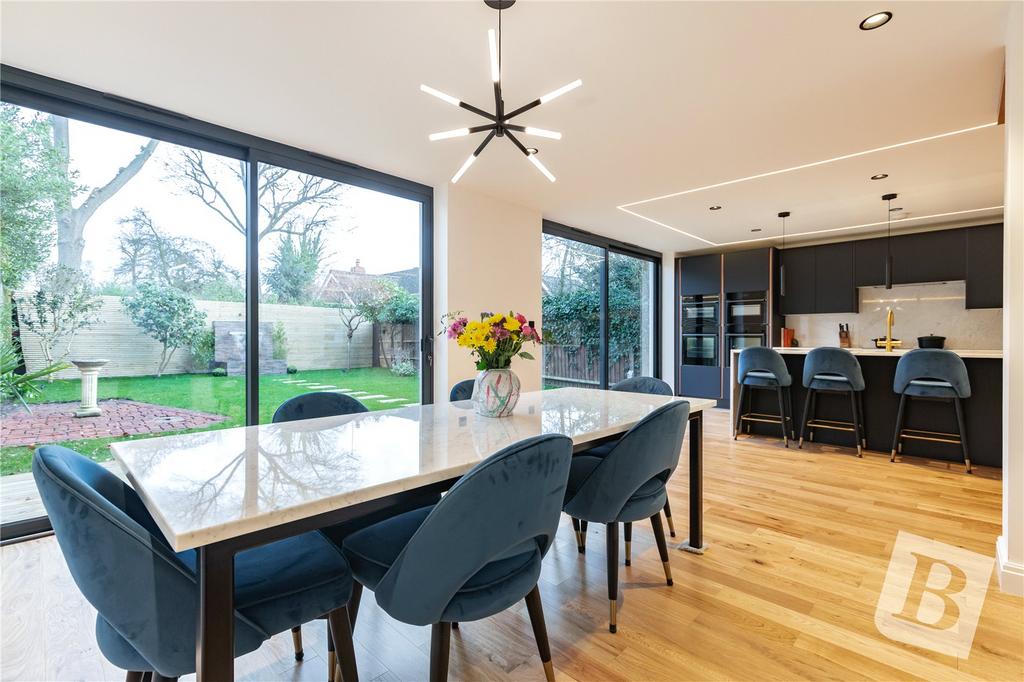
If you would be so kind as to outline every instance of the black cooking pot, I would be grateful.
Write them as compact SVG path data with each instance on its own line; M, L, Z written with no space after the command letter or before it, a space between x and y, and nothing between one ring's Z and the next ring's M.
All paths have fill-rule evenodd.
M946 336L928 335L926 336L922 336L917 339L919 348L926 349L943 349Z

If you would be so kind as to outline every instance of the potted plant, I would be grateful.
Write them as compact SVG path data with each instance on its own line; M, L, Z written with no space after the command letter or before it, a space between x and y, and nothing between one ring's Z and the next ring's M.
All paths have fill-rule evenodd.
M442 319L445 334L474 355L479 372L475 380L472 400L477 414L487 417L506 417L511 415L520 395L520 381L510 367L514 357L532 360L533 356L522 348L526 342L540 344L540 334L533 322L526 319L524 315L511 313L507 315L482 313L479 321L471 321L457 313L446 314Z

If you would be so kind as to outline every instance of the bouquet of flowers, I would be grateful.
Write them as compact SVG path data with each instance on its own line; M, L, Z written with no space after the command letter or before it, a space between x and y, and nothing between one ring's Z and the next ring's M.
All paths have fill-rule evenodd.
M476 366L478 370L508 369L514 356L533 361L533 355L522 349L525 343L541 344L541 336L533 321L528 321L524 315L509 313L508 315L481 313L480 321L470 321L459 313L449 313L442 318L443 332L450 339L456 340L459 346L469 348L476 357Z

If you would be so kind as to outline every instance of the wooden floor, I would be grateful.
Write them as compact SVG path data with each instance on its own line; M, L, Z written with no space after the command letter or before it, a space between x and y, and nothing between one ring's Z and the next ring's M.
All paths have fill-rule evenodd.
M1024 677L1024 602L999 592L994 573L970 657L960 660L887 640L874 627L874 610L897 531L903 530L992 556L999 526L1001 493L998 471L979 468L969 477L958 466L920 460L891 464L886 456L869 452L862 461L843 449L812 446L800 451L768 438L730 440L726 414L716 410L706 416L705 535L711 547L703 557L672 550L675 587L666 587L650 527L637 525L633 537L633 566L620 571L619 634L607 633L604 528L591 526L586 556L578 555L569 523L563 523L554 550L546 557L541 587L557 677L562 680L955 679L1020 680ZM94 645L92 612L73 584L53 538L2 547L2 680L122 680L124 674L106 663ZM489 620L464 624L452 637L451 680L543 680L524 604ZM388 618L365 593L355 634L361 680L423 680L428 672L429 628L407 627ZM322 621L305 626L306 660L299 665L292 660L290 635L279 636L237 663L238 677L253 680L325 680L325 629ZM682 465L670 483L677 528L684 535L687 504L686 467Z

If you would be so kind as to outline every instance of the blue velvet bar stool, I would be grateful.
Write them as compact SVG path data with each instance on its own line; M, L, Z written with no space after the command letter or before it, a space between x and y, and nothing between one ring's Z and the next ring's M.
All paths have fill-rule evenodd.
M110 663L127 671L126 681L173 679L195 671L197 610L200 595L195 550L174 553L136 492L104 467L73 451L59 446L44 446L35 451L32 462L33 476L60 547L77 587L97 611L96 636L100 650ZM344 682L356 682L357 675L347 606L353 591L352 575L342 552L319 533L310 532L236 554L235 561L235 656L257 650L264 641L295 626L326 615L331 624Z
M862 395L865 384L859 361L849 350L835 347L818 347L809 352L805 358L802 381L807 390L798 447L803 447L805 429L809 429L809 438L813 441L814 428L847 431L853 434L858 457L863 457L863 448L866 444L866 433L863 422ZM852 420L848 422L816 418L817 399L820 393L849 395Z
M894 392L900 395L900 399L891 453L891 461L895 461L897 453L902 453L902 439L909 439L960 445L962 452L966 473L971 473L971 464L967 445L962 400L971 397L971 388L966 366L958 355L950 351L937 349L914 349L902 356L898 362L893 386ZM949 401L953 403L957 427L957 433L938 432L904 427L909 398Z
M538 584L542 560L553 542L564 498L572 451L571 439L555 434L533 437L510 445L476 465L436 504L401 514L353 533L344 540L343 549L357 581L374 592L378 606L395 619L411 625L431 625L430 664L429 680L437 682L447 679L451 623L488 618L525 599L547 680L555 680Z
M466 379L458 382L452 386L449 398L451 402L467 400L472 398L475 383L475 379Z
M365 413L369 411L367 407L354 397L340 393L326 392L310 392L288 399L278 407L272 418L272 423L278 423L351 414ZM301 626L295 626L292 631L294 654L296 660L300 662L304 658L301 630ZM332 638L328 636L328 667L329 679L333 677L335 657Z
M793 430L791 389L792 379L784 360L780 354L771 348L759 346L745 348L740 352L737 362L737 381L740 387L738 399L734 408L736 415L734 427L734 441L745 425L748 434L750 426L748 422L778 423L787 449L790 438L794 437ZM778 395L779 415L751 411L750 403L753 390L772 390Z
M646 518L651 521L667 584L673 585L667 545L660 514L667 499L666 483L678 464L690 406L687 401L674 401L655 409L631 428L604 457L595 457L586 453L573 457L563 510L573 518L605 524L606 532L608 597L609 601L609 630L614 634L617 629L618 565L618 523L632 523Z

